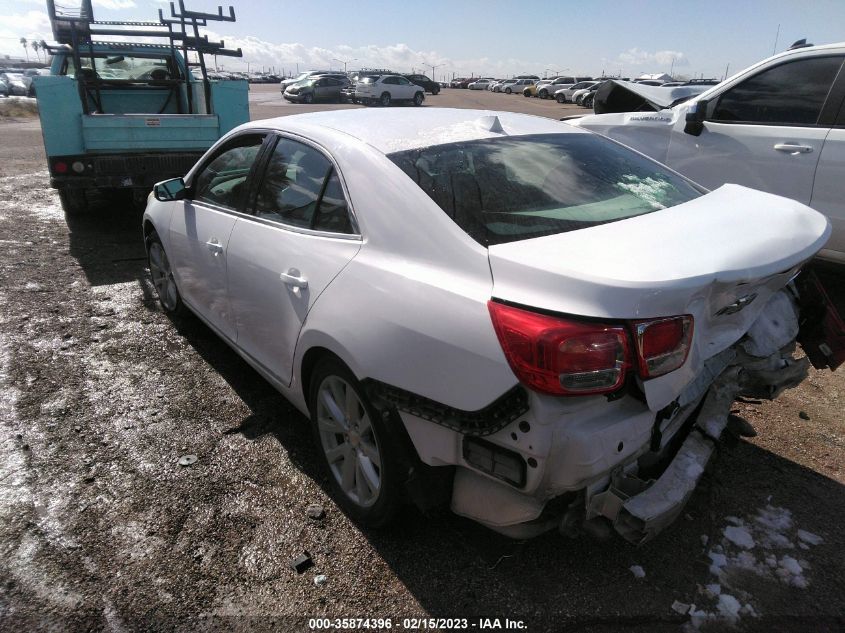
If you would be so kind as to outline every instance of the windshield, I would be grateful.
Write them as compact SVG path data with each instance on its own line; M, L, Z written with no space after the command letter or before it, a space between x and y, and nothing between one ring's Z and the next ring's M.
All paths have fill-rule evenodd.
M175 65L171 56L167 54L157 55L119 54L95 55L93 67L98 78L105 80L132 81L154 81L180 78L179 72L174 78L173 73ZM63 74L72 77L76 76L76 69L74 59L68 56ZM83 69L90 73L92 68L91 58L84 55L81 59Z
M586 228L656 211L692 200L702 193L682 177L667 171L659 165L613 142L593 134L544 134L460 142L394 153L388 157L413 180L472 238L486 246Z

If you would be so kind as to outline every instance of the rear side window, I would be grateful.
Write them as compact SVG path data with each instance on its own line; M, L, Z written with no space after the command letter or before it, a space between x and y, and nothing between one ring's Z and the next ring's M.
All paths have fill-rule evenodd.
M763 71L725 92L718 100L712 119L717 121L804 125L815 125L832 84L843 61L843 57L813 57L786 63Z
M664 169L660 165L608 140L593 134L562 133L498 138L448 144L390 154L389 158L425 191L438 206L475 240L486 246L586 228L660 210L694 199L702 193L686 180Z
M254 213L258 217L296 227L343 233L352 233L348 215L348 209L340 183L331 163L322 153L308 145L282 138L278 142L268 162L264 176L258 190Z

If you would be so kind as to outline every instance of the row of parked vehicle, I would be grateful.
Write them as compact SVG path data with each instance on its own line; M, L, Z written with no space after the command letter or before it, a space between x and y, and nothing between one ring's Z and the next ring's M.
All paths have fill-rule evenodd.
M0 68L0 96L8 97L11 96L23 96L34 97L35 94L32 82L33 77L40 74L44 74L44 71L37 69L24 69Z
M420 106L425 98L425 91L435 96L440 90L440 84L421 74L402 74L384 69L370 69L344 73L335 71L315 70L305 71L296 77L280 81L280 87L283 97L289 101L301 103L311 103L317 101L360 103L366 105L379 104L383 106L405 102Z

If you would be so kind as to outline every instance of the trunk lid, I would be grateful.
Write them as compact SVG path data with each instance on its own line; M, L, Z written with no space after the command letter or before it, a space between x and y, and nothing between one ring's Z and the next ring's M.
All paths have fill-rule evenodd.
M657 411L670 403L703 370L704 362L733 344L745 334L773 294L787 284L802 264L823 247L831 232L827 218L798 202L734 185L726 185L706 195L675 207L607 224L571 232L491 246L488 251L496 299L564 314L610 320L646 319L691 314L694 319L692 348L683 367L663 376L646 381L646 394L650 408Z

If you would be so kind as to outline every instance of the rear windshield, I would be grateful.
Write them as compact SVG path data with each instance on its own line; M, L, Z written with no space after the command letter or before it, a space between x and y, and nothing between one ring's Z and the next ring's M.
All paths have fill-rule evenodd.
M629 150L597 135L568 133L505 137L446 144L390 154L389 158L413 180L473 239L486 246L586 228L648 213L692 200L703 193L687 181Z

